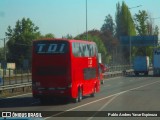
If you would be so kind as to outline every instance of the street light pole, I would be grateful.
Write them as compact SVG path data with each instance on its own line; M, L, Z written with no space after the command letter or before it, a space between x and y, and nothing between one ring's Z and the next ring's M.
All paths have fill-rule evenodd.
M87 16L88 18L87 14L88 10L87 12L87 0L86 1L86 39L88 42L88 25L87 21L88 23L88 19Z
M4 37L4 60L6 63L6 39Z

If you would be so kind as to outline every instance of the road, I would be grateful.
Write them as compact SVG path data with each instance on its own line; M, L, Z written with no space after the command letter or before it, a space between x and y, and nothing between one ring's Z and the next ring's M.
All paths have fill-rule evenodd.
M97 93L95 97L86 96L80 103L74 103L62 101L58 102L59 101L55 101L46 105L41 105L38 99L33 99L31 94L22 95L0 100L0 111L51 111L53 112L48 112L50 116L48 116L43 119L48 120L58 119L63 120L61 119L70 120L79 120L102 120L109 120L118 120L133 119L138 120L136 119L144 120L148 119L149 120L151 119L156 120L160 119L160 118L156 117L129 117L131 118L126 117L105 117L105 112L107 116L111 113L115 113L110 111L160 111L160 93L159 95L160 89L160 78L158 77L153 77L151 72L148 76L140 76L136 77L133 75L128 76L124 77L118 77L112 78L105 80L105 81L104 85L101 85L101 92ZM100 115L98 114L104 114L100 117L94 117ZM64 117L62 116L68 115L71 117ZM111 114L115 116L117 115L115 114ZM79 116L75 118L73 116ZM56 111L55 113L52 111ZM61 117L57 117L57 116L61 116Z

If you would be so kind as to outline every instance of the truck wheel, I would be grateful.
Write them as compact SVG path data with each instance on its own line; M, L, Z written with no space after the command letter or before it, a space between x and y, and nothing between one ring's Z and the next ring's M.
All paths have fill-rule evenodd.
M140 74L137 72L135 72L135 75L138 76Z
M146 75L148 75L148 72L143 73Z

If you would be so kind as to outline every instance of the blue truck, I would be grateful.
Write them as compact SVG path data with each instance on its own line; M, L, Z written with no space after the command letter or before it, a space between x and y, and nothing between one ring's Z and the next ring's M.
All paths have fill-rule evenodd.
M147 56L136 56L133 63L133 67L135 75L139 75L140 73L144 73L144 75L148 75L149 71L149 57Z
M160 48L158 49L154 49L153 56L153 75L156 76L160 76Z

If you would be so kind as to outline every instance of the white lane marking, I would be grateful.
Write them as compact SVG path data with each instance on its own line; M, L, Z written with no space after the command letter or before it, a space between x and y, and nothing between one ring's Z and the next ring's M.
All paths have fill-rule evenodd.
M119 78L122 78L122 76L120 76L118 77L108 78L104 79L105 81L108 80L106 81L111 80Z
M107 106L118 96L120 95L116 95L107 102L106 103L106 104L101 107L97 112L87 119L88 120L94 119L92 118L100 111L101 111Z
M75 107L62 112L60 112L49 117L44 118L44 120L51 119L49 118L55 117L59 115L67 112L70 111L83 107L89 105L103 100L114 96L120 95L127 92L141 88L151 85L156 83L160 83L160 81L155 81L157 82L148 83L150 84L141 85L141 86L130 89L117 93L110 95L106 97L104 97L102 98L88 103Z

